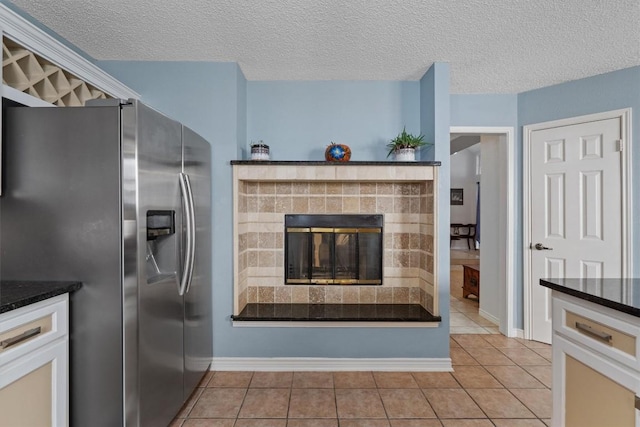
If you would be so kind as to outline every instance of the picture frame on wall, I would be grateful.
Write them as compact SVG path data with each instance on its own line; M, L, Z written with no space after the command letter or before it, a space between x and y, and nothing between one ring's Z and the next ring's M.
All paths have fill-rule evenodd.
M451 188L450 203L452 205L464 205L463 189L461 188Z

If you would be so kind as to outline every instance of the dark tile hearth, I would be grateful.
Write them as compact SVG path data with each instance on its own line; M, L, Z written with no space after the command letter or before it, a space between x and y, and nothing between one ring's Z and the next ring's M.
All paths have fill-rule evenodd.
M350 321L373 322L377 321L408 322L440 322L442 317L430 315L420 304L285 304L263 303L251 303L246 305L239 315L232 315L231 319L235 321Z

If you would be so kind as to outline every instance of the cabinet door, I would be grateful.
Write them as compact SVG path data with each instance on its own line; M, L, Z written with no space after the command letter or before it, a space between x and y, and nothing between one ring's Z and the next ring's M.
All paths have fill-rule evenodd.
M0 368L0 413L2 417L0 424L10 426L20 427L39 426L68 426L67 407L67 340L59 340L24 356L15 361Z
M558 403L556 399L556 392L560 392L560 407L564 413L554 411L554 425L560 425L568 427L598 427L605 426L632 427L637 425L635 403L638 384L635 373L621 369L606 359L599 357L582 348L559 337L554 336L554 350L560 358L554 358L554 363L558 362L559 377L557 385L554 381L554 405Z

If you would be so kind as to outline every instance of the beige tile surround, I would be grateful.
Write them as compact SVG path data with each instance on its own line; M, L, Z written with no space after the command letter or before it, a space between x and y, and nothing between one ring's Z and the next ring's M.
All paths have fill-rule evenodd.
M432 314L438 315L434 243L436 239L435 215L437 168L433 166L393 164L378 166L352 164L335 166L331 164L300 165L260 164L233 164L234 184L234 314L239 314L247 303L397 303L419 303ZM284 215L289 213L384 214L383 286L284 285Z

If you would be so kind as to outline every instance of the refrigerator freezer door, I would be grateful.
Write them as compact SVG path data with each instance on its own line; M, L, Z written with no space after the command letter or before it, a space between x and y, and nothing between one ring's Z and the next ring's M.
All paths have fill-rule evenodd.
M6 110L6 119L3 123L5 150L5 193L0 200L2 222L0 232L2 279L45 280L79 280L84 287L70 295L70 423L74 426L108 427L121 425L123 421L122 336L121 239L120 170L120 108L14 108Z
M208 143L200 136L188 128L183 127L183 172L189 176L193 193L195 209L196 244L194 266L191 284L185 295L185 311L184 334L185 356L184 360L185 368L184 384L185 398L188 398L209 368L212 358L212 325L211 308L212 304L211 245L211 149Z
M178 293L179 249L179 231L147 242L147 211L168 210L181 212L180 194L177 176L181 170L181 125L139 103L129 106L123 107L123 149L124 153L135 152L136 163L123 157L123 175L137 179L137 275L138 345L137 368L139 412L137 416L140 426L153 426L168 425L179 410L183 402L183 297ZM128 403L134 401L134 390L129 387L127 392L127 425L136 425L135 406ZM130 127L132 119L137 119L135 138L125 131ZM134 205L126 200L127 191L125 187L125 209ZM162 273L149 278L148 272L156 270ZM125 312L131 306L125 297ZM130 376L131 372L126 372L127 380L133 380ZM182 229L177 219L176 230ZM158 264L149 269L149 262ZM131 290L125 288L125 295L129 295Z

